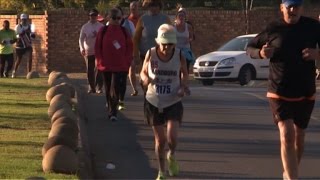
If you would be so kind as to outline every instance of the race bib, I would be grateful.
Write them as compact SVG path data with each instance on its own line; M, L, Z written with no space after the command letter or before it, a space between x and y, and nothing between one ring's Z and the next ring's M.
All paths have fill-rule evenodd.
M115 40L114 42L113 40L113 45L117 50L121 48L121 46L117 40Z

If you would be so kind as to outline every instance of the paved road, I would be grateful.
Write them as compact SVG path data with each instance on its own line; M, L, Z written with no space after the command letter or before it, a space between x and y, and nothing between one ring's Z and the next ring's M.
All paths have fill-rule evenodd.
M177 152L177 158L181 165L181 173L178 179L255 179L259 178L268 179L276 179L282 177L278 138L279 134L272 122L268 104L265 97L265 88L241 87L235 84L219 84L209 87L202 86L197 83L192 83L192 96L183 99L185 110L184 121L180 129L180 141ZM89 118L88 127L88 134L91 149L93 156L95 178L122 179L154 179L157 173L152 132L150 128L143 123L142 96L134 97L127 96L126 101L127 110L121 112L119 121L115 123L109 121L105 112L105 100L103 95L89 95L86 106ZM317 103L308 132L304 159L301 164L301 178L320 178L319 166L320 162L320 144L319 140L320 130L320 120L319 103ZM117 167L113 170L106 169L107 163L113 163ZM128 95L131 90L128 86Z

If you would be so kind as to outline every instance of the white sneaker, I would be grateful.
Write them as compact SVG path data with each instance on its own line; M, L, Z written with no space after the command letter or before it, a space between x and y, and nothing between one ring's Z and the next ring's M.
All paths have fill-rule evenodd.
M111 116L110 119L113 123L114 122L118 121L118 118L115 116Z
M14 70L12 73L12 78L15 78L16 77L15 72Z

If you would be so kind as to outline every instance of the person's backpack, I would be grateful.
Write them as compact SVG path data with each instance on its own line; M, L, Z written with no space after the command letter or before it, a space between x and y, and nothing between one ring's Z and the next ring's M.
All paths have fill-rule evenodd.
M107 32L108 26L109 25L104 25L106 26L102 27L103 28L102 31L101 42L100 46L102 46L100 48L102 53L102 50L103 38L106 32ZM122 26L120 26L122 30L126 40L127 40L127 34L126 29Z

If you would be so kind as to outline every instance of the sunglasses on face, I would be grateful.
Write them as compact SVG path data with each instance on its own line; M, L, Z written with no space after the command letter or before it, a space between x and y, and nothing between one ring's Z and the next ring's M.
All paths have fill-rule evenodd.
M92 17L96 17L98 15L96 14L91 14L90 16Z
M173 46L175 44L171 43L166 43L168 44L161 44L164 46Z

